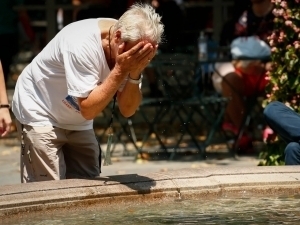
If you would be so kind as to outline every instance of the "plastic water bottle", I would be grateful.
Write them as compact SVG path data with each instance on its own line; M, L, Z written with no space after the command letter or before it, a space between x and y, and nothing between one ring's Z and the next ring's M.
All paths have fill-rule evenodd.
M207 40L205 35L203 31L202 32L201 30L200 35L198 39L198 60L203 61L207 59Z

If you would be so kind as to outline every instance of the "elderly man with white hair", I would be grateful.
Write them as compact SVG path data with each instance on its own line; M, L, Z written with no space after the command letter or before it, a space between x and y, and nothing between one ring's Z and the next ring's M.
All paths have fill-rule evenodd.
M29 182L64 179L73 177L84 178L92 178L100 175L101 169L101 151L93 130L93 119L116 97L121 114L125 117L131 117L138 108L142 98L140 87L141 79L141 73L155 55L163 33L164 27L159 16L149 4L133 4L118 20L107 18L88 19L72 23L62 29L32 61L24 70L18 79L13 99L12 109L17 121L18 135L21 141L21 182Z

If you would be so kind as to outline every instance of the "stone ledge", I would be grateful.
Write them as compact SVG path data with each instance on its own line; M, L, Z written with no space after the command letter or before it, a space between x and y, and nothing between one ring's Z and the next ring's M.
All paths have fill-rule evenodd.
M23 212L40 211L60 208L79 207L86 205L101 204L117 204L121 202L144 201L157 201L169 199L184 198L209 198L227 195L268 195L289 194L299 193L300 183L300 167L296 166L276 166L272 167L253 167L243 168L239 167L187 169L175 171L144 174L133 174L105 177L101 177L92 180L78 179L38 182L34 183L11 185L0 186L0 219L4 216Z

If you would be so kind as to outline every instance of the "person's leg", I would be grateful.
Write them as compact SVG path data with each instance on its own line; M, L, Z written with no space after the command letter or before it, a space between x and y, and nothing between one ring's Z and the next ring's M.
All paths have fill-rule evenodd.
M286 146L285 151L285 165L300 165L300 146L299 142L291 142Z
M230 99L227 105L224 118L224 122L227 122L232 123L238 130L241 126L244 118L245 109L243 92L244 90L244 81L242 77L235 73L229 73L223 78L222 85L222 92L223 96Z
M300 143L300 115L293 110L288 107L284 104L280 102L276 101L269 103L264 110L264 117L266 121L272 130L274 130L282 139L288 143L291 142L295 142Z
M21 157L20 161L21 173L21 183L52 180L57 180L64 179L66 170L64 161L64 157L61 149L63 145L66 140L62 129L51 127L53 126L38 127L34 127L26 125L21 125L19 121L16 120L17 129L18 133L18 137L21 142Z
M68 139L68 143L63 147L64 157L65 155L66 169L66 178L94 178L100 175L101 171L101 151L100 146L97 140L93 129L90 130L78 131L68 131L66 134Z

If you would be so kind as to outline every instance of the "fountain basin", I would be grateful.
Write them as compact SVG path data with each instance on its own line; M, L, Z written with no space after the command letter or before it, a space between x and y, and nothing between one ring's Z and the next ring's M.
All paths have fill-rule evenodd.
M205 168L187 169L144 174L133 174L105 177L100 177L92 180L80 179L72 179L56 181L50 181L11 185L0 186L0 219L11 217L32 212L37 212L42 213L48 211L62 209L71 209L92 206L105 207L109 205L134 202L157 202L178 199L215 199L224 196L239 196L237 197L262 196L295 195L300 193L300 166L270 166L268 167L249 167L245 168L237 167L225 167Z

